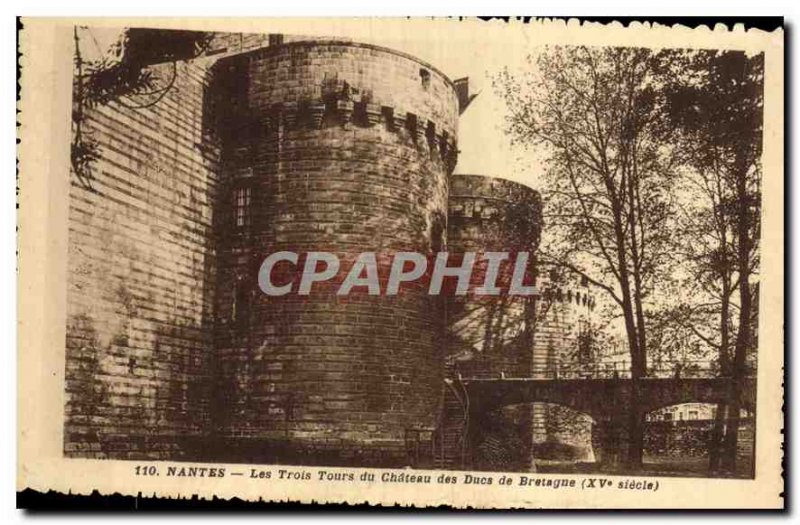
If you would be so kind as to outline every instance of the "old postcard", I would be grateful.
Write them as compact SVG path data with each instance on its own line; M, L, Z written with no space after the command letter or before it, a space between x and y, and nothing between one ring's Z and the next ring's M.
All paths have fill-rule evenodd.
M440 19L27 19L20 34L18 487L78 494L120 494L464 508L783 508L783 32L752 29L582 23L576 20L493 21Z

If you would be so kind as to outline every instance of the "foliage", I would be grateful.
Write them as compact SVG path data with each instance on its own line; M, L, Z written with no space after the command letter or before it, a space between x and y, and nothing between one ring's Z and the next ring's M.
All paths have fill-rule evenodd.
M721 418L724 407L720 405L712 440L711 469L717 468L721 459L726 469L735 471L739 418L739 398L740 380L748 373L757 338L757 277L760 260L761 164L763 121L763 54L752 56L740 51L704 51L682 52L673 51L665 55L662 65L667 118L663 124L680 145L683 164L689 168L685 182L689 196L680 216L681 235L689 241L683 251L687 269L687 279L692 281L702 300L687 308L684 320L698 338L717 350L721 374L732 378L727 404L729 419L725 424ZM720 457L715 450L724 430L724 456Z
M92 165L100 156L99 145L83 127L86 111L97 106L115 102L130 109L145 109L160 102L173 85L177 74L175 60L183 52L182 59L192 59L209 45L212 34L201 32L133 29L125 31L121 39L112 46L107 55L94 60L85 60L81 53L80 41L77 26L74 30L75 52L75 75L72 119L73 123L73 138L71 152L71 162L73 171L83 185L91 190ZM173 78L163 87L158 87L158 79L147 66L154 60L159 61L173 60ZM123 99L134 96L156 97L143 104L124 103Z
M763 100L763 55L747 56L744 52L572 47L545 47L537 56L529 58L529 69L521 73L505 71L495 81L509 108L508 132L513 143L530 149L545 160L544 218L548 239L539 258L579 274L608 295L623 318L634 379L647 374L649 358L658 362L716 358L717 373L733 377L734 390L745 371L746 355L755 345L754 279L759 267L761 151ZM638 425L634 402L631 419L632 433Z
M542 257L579 274L607 293L623 310L634 367L639 375L645 374L646 356L645 324L646 303L655 293L660 277L667 269L671 236L674 184L677 176L675 151L658 126L664 110L655 75L659 55L645 49L568 47L553 47L530 59L531 71L519 76L505 72L496 81L510 110L507 129L514 142L543 151L547 164L545 187L545 224L551 239Z

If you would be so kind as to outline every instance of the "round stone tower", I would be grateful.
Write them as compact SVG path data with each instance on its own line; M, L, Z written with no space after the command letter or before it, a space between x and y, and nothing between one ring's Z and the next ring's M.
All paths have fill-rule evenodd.
M541 203L537 192L523 185L503 179L472 175L452 175L451 180L448 232L448 250L455 253L472 252L482 253L490 252L529 253L528 268L532 270L541 232ZM534 301L532 296L467 296L448 297L449 360L458 364L463 375L529 375L532 367L531 350L533 342L525 335L532 327Z
M467 295L447 298L447 367L452 379L457 374L467 377L530 377L533 367L536 296L483 296ZM475 175L453 175L450 180L448 227L448 251L458 253L509 252L513 260L518 252L529 252L528 270L532 273L535 269L534 255L538 247L542 225L541 202L537 192L526 186L507 180ZM474 435L468 438L464 418L464 393L457 392L458 381L453 380L445 389L444 422L439 436L444 442L439 445L444 452L443 463L451 467L496 470L527 470L531 462L532 437L530 407L514 407L491 414L485 414L480 422L469 422ZM465 449L470 449L471 458L462 457ZM533 283L534 275L529 275L526 284ZM467 447L463 442L468 439L472 442Z
M214 408L216 434L229 459L297 464L424 465L438 416L443 368L441 300L412 285L395 296L369 295L363 287L344 297L335 295L343 272L328 283L315 283L309 295L296 294L304 252L325 251L337 254L344 273L361 252L378 252L379 266L396 252L412 251L430 255L442 249L446 233L448 177L455 164L458 102L452 81L431 66L403 53L370 45L338 41L303 41L274 46L220 60L213 68L208 97L210 123L222 152L217 221L219 260L216 349L220 379ZM301 253L301 264L285 269L282 277L296 282L291 294L270 297L258 290L258 268L267 255L281 251Z

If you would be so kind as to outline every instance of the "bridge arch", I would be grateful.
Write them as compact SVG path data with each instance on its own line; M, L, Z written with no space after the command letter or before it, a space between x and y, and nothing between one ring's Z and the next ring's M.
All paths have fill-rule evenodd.
M732 379L724 377L699 378L695 377L645 378L634 381L628 378L584 378L580 379L510 378L502 376L498 378L460 378L467 400L466 404L469 408L468 441L472 447L480 442L483 422L504 407L524 404L547 403L558 405L586 414L596 422L592 427L592 445L595 461L615 463L625 457L630 441L629 436L633 389L638 388L639 401L637 408L642 416L661 407L689 403L715 403L727 401ZM741 391L741 406L752 410L755 404L756 378L745 378Z
M689 404L701 404L714 405L727 402L729 393L730 378L715 378L657 379L646 379L642 381L643 387L640 407L644 413L648 413L671 406ZM746 378L742 386L740 399L741 407L751 411L755 408L755 381L751 378Z
M536 402L562 405L587 414L597 421L617 418L630 412L633 385L631 379L557 379L502 378L498 379L478 379L464 380L464 386L470 398L472 412L493 411L503 406ZM730 378L647 378L639 380L639 408L644 414L662 407L687 403L713 403L726 402L730 385ZM747 378L742 386L741 405L751 411L755 406L755 379Z
M599 422L590 414L562 404L537 402L531 404L532 417L533 423L532 428L533 454L534 462L538 468L544 464L572 463L576 462L591 463L596 459L593 440L595 429Z
M470 397L471 412L484 412L496 410L504 406L532 403L545 403L562 406L587 415L595 421L606 419L610 412L609 401L623 402L627 407L629 395L627 381L616 379L572 379L564 380L512 379L500 379L490 380L481 379L477 380L467 380L463 383Z
M490 410L473 412L467 427L467 439L471 468L478 470L516 470L527 471L538 466L540 460L594 462L595 456L593 445L594 429L598 423L592 415L563 404L538 402L522 402L495 406Z

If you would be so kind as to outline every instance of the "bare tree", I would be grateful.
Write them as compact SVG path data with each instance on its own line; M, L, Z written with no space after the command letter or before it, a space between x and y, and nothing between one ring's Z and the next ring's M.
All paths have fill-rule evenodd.
M505 72L495 80L509 108L508 130L513 142L533 148L545 157L545 229L552 238L543 257L578 274L607 293L622 312L631 360L632 404L628 420L630 443L626 463L635 468L642 465L644 415L639 404L639 380L647 375L647 309L668 259L673 185L676 176L674 150L659 128L662 112L654 71L659 59L651 50L626 48L552 47L529 59L530 70L522 75Z
M685 201L691 208L682 215L683 230L687 239L685 255L691 269L691 278L698 282L711 302L694 312L717 318L718 334L703 332L701 328L695 330L697 335L719 351L721 374L732 378L727 407L728 419L724 434L724 456L717 453L717 444L722 438L723 406L718 407L717 424L712 435L711 468L716 469L721 462L725 470L735 471L742 381L747 373L747 355L754 350L753 322L757 324L757 313L753 308L754 280L759 268L761 152L763 117L763 55L749 57L742 51L699 51L666 53L662 65L667 120L666 125L679 144L683 163L689 168L685 179L692 198Z

